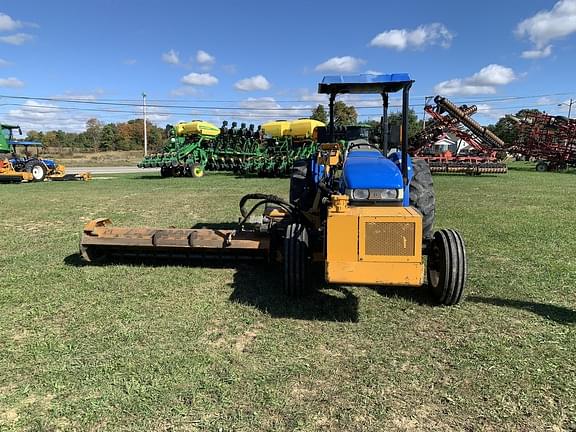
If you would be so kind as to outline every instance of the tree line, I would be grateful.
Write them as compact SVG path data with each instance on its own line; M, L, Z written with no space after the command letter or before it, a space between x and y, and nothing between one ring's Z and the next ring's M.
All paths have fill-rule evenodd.
M32 130L27 132L26 140L42 142L45 147L53 148L101 151L124 150L142 150L144 145L143 128L143 119L136 119L125 122L104 124L95 118L87 120L85 131L77 133L58 130L44 132ZM147 122L147 135L149 148L153 149L162 147L166 138L164 129Z
M143 119L134 119L126 122L112 123L103 123L94 117L86 122L86 130L78 133L59 130L44 132L32 130L27 132L26 140L42 142L45 147L62 149L102 151L123 150L142 150L144 145L143 132ZM499 119L497 123L486 126L507 143L512 144L516 138L515 122L507 116ZM341 126L357 124L357 112L355 108L337 100L335 104L335 125ZM148 145L150 150L159 149L164 145L166 138L165 130L147 122L147 131ZM423 128L423 122L411 108L408 119L409 137L413 136ZM320 104L312 110L310 118L328 123L328 115L325 107ZM389 118L389 124L401 124L401 113L390 113ZM536 110L525 109L517 112L514 117L522 118L528 112L540 112ZM380 126L380 121L371 120L363 122L376 128Z

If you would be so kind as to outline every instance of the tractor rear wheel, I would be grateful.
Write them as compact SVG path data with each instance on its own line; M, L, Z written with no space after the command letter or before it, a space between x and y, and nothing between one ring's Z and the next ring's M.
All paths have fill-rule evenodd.
M26 163L25 168L27 172L32 174L33 180L31 181L37 182L42 181L45 179L47 172L46 167L41 162L37 161L30 161Z
M465 246L462 238L459 233L454 230L448 229L443 229L435 233L430 246L427 263L427 273L428 285L431 289L435 298L440 304L448 306L454 305L460 302L463 296L467 273L467 259Z
M299 297L309 292L310 283L309 272L310 263L309 262L309 242L308 233L304 225L298 223L294 223L287 226L284 244L284 283L283 285L285 293L294 297Z
M410 205L414 207L421 213L422 217L423 239L427 239L432 238L435 215L435 195L431 171L426 161L422 159L412 159L413 172L414 174L409 186L410 196Z

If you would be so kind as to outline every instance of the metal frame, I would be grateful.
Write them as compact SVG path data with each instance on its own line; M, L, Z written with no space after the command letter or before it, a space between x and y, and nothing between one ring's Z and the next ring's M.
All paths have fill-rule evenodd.
M401 138L402 144L401 151L402 155L401 170L405 185L409 184L408 173L408 164L407 160L408 148L408 126L409 92L414 81L410 79L407 74L394 74L390 75L359 75L364 80L356 82L345 82L344 77L333 76L325 77L323 81L318 87L318 94L329 94L329 101L330 131L331 141L335 142L334 105L337 94L380 94L382 98L382 102L383 112L381 124L382 132L382 139L381 148L385 155L388 153L388 109L389 98L388 94L402 91L402 134Z

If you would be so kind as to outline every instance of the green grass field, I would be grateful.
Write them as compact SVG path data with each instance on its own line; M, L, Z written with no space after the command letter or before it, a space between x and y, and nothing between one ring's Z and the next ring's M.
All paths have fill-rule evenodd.
M164 179L134 175L85 182L0 185L0 430L67 430L194 431L198 430L399 431L553 431L576 430L576 178L574 174L536 173L519 165L505 176L436 176L437 226L460 229L467 243L470 268L466 301L455 308L432 307L425 290L358 287L323 289L307 300L295 301L280 295L280 279L275 269L247 265L234 268L203 268L118 264L84 267L76 254L83 222L106 215L118 225L188 227L203 222L226 222L238 220L237 202L243 193L255 191L287 195L287 179L238 179L231 175L209 174L201 179Z

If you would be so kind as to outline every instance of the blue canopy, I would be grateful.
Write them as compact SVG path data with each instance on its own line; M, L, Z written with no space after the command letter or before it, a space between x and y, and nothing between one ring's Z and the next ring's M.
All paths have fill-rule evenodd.
M376 94L396 92L399 91L413 82L408 73L395 73L393 74L379 74L335 75L325 76L322 81L318 86L318 93L325 94L350 93L355 94Z

